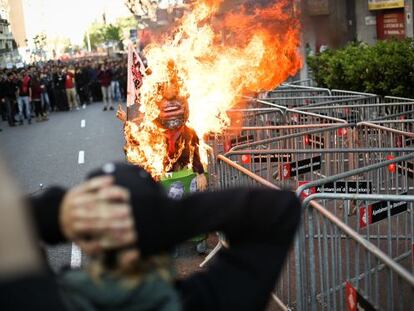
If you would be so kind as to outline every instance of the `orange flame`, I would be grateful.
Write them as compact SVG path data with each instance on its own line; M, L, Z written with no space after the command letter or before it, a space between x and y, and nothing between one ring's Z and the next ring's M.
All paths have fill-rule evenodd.
M194 129L201 139L208 133L220 133L231 123L226 111L240 102L240 96L247 93L273 90L290 76L295 74L301 66L301 59L299 51L300 39L300 24L296 7L289 0L281 0L268 6L257 6L240 5L225 13L221 12L226 5L223 0L203 0L196 2L192 10L183 17L171 35L147 47L145 53L152 75L145 77L141 90L141 110L143 121L138 125L127 122L125 132L127 141L126 150L128 161L145 167L155 178L164 174L167 149L163 131L155 125L154 121L158 116L160 111L157 105L165 95L165 91L160 91L160 82L172 87L178 97L187 98L190 112L188 126ZM201 152L203 164L207 161L206 145L201 141ZM174 64L174 75L171 71L171 63ZM178 77L179 81L171 81L173 77Z

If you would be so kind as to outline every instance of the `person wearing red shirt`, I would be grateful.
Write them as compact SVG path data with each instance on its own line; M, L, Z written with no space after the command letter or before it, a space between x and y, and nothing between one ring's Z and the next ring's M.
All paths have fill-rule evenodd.
M44 121L48 120L47 115L41 101L41 94L42 92L40 78L38 73L36 71L33 76L31 83L30 90L30 95L32 103L33 103L37 122Z
M64 70L65 82L65 87L70 111L75 108L79 111L79 106L77 100L77 95L75 85L75 77L73 72L65 68Z
M106 111L108 108L108 102L109 104L109 110L114 110L112 98L111 86L112 78L112 73L110 69L105 65L102 65L100 71L98 75L98 79L101 86L102 93L104 106L103 111Z
M31 77L30 76L27 71L23 71L18 83L19 87L18 88L18 100L17 98L18 103L19 117L20 124L23 124L24 117L24 113L25 114L29 124L31 124L31 116L32 110L30 100Z

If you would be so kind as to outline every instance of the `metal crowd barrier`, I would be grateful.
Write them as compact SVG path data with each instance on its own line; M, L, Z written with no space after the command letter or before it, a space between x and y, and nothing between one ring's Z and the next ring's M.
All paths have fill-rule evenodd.
M358 103L356 99L349 101L345 101L338 103L333 102L332 104L326 105L311 106L295 108L302 111L316 112L322 115L343 119L350 123L353 123L365 121L372 121L386 119L396 119L402 116L409 119L413 115L414 107L414 102L367 103Z
M315 82L311 79L303 79L301 80L296 80L288 81L288 82L284 84L287 84L297 86L314 87L315 87Z
M296 187L299 182L311 181L386 160L404 152L414 151L414 145L410 145L414 138L414 134L400 131L374 124L364 122L354 126L349 124L335 125L311 129L306 131L258 140L253 140L234 146L226 153L227 157L265 179L280 186ZM396 184L402 177L399 170L383 183ZM383 171L377 171L375 176L367 176L375 180L382 180L387 173ZM410 171L411 162L407 162L407 170ZM386 188L386 184L381 187Z
M402 119L400 120L384 120L372 121L366 122L368 123L372 125L377 125L392 130L396 134L395 136L399 137L398 135L400 134L410 136L410 134L414 134L414 119ZM407 137L407 139L400 142L399 143L400 146L403 147L411 145L414 145L414 138L412 137ZM361 121L360 125L361 124L366 123Z
M296 85L293 81L293 83L284 84L275 90L261 95L259 99L262 99L272 103L290 108L325 105L337 103L345 103L349 100L359 100L359 103L374 103L379 101L379 96L369 93L354 92L338 90L330 90L325 88L309 87Z
M406 173L405 178L410 180L410 184L395 186L396 193L392 195L379 193L383 190L372 185L370 180L361 180L354 182L353 177L383 168L394 167L398 170L404 167L402 164L414 159L414 152L398 158L302 185L297 190L297 194L303 198L305 207L313 200L312 204L318 204L342 221L345 226L358 234L365 242L375 246L392 261L394 268L384 264L379 264L371 252L354 246L343 234L313 212L306 214L304 223L306 234L300 235L295 259L300 261L301 271L319 271L320 278L310 274L308 279L301 279L299 289L303 289L303 295L308 296L302 301L318 307L311 309L342 310L344 299L349 299L343 289L355 292L355 288L363 301L376 309L393 310L408 310L414 306L414 248L414 190L413 186L414 174ZM349 213L350 209L341 208L345 205L357 207L354 213ZM330 260L324 262L322 254L328 255ZM380 285L386 284L385 288Z
M354 299L355 303L368 304L375 308L383 308L387 310L406 310L413 306L414 277L402 266L380 249L385 241L389 247L395 247L393 241L398 240L398 247L413 241L413 204L411 203L404 212L411 217L411 229L409 224L404 227L408 230L400 241L393 231L384 239L374 231L371 239L366 239L366 232L359 233L348 224L340 219L330 208L314 201L309 202L313 195L329 195L333 193L322 192L310 194L304 204L305 210L303 223L295 243L295 251L290 254L279 280L273 298L280 308L286 310L344 310L346 305ZM249 187L264 186L278 189L277 186L224 156L219 154L217 166L221 189L239 186ZM298 189L298 195L318 185L325 185L333 180L339 184L344 179L370 171L375 171L382 167L388 167L414 158L414 153L384 162L377 163L367 167L345 173L305 185ZM387 211L389 219L393 208L401 206L401 195L371 195L368 199L366 191L358 192L358 187L363 185L362 180L355 191L348 183L348 193L337 193L338 197L349 194L348 200L354 200L357 196L365 202L374 201L372 205L381 203L381 209ZM407 259L407 250L405 248L400 260ZM384 200L388 201L398 201L396 205L384 204ZM407 201L414 202L414 197L406 195ZM381 241L377 246L372 242ZM398 290L403 290L403 294L398 294ZM370 230L371 223L365 230Z
M233 127L248 126L258 126L281 125L313 124L336 123L345 123L346 121L342 119L329 116L325 116L317 113L311 112L301 111L270 103L266 101L251 99L249 104L250 108L228 110L227 113Z
M209 135L207 140L208 144L212 147L215 155L227 152L232 148L239 145L276 137L305 132L311 129L316 129L332 127L338 125L345 125L346 121L339 119L323 116L314 113L304 112L277 106L266 106L258 108L234 109L227 111L232 125L219 135ZM260 101L253 100L253 105L262 105Z
M358 309L377 310L414 310L414 121L414 100L394 97L381 98L374 94L322 89L291 84L285 84L276 90L268 93L264 100L249 98L249 108L228 111L233 126L220 135L208 137L216 159L210 166L212 188L247 187L265 186L276 189L283 188L297 189L297 193L303 200L304 212L302 225L272 298L282 310L354 310ZM207 261L225 244L223 238Z

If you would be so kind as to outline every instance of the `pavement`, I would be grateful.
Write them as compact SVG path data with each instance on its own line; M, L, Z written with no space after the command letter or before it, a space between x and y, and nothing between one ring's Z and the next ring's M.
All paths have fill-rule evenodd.
M102 111L102 103L95 103L77 111L51 113L49 121L37 123L34 119L31 125L26 124L10 128L6 122L0 122L0 155L16 178L25 194L29 195L37 193L43 189L56 185L68 188L82 182L90 171L106 163L114 161L125 161L123 150L124 141L123 136L122 124L115 116L115 111ZM52 268L56 270L69 265L78 266L83 258L77 248L70 244L56 247L48 248L47 253Z

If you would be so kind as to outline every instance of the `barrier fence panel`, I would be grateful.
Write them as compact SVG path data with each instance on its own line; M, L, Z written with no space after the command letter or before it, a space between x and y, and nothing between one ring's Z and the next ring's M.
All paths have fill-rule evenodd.
M221 134L217 135L209 135L207 142L213 149L215 155L226 152L236 146L263 140L307 131L310 129L317 129L346 124L344 120L319 115L314 113L302 112L282 107L273 107L267 106L263 108L232 109L227 112L232 125Z
M332 209L314 201L308 206L305 200L305 207L304 220L295 243L295 253L290 255L279 281L273 299L285 309L310 310L344 310L351 299L356 299L360 303L367 303L378 309L391 310L407 310L413 306L414 288L414 277L403 267L392 259L381 249L382 239L387 243L387 251L391 248L400 249L402 254L407 251L406 247L413 243L413 204L409 205L406 214L411 216L411 223L401 221L396 227L402 226L406 230L401 237L397 237L390 226L388 236L384 240L375 232L370 233L369 238L363 237L364 231L359 233L339 218ZM253 187L258 185L276 188L278 187L224 156L220 155L218 159L218 170L222 188L241 186ZM363 172L375 171L382 167L387 167L392 164L400 163L414 158L414 153L406 156L360 168L358 172L348 172L302 186L298 191L298 195L320 184L325 185L332 180L337 182ZM362 197L367 191L358 191L361 182L353 192L347 194L351 197L341 201L349 201L361 194L360 200L374 202L387 202L385 208L390 216L393 207L389 202L397 202L399 206L402 198L397 195ZM347 195L342 192L336 194L321 192L314 195ZM406 195L407 201L413 202L414 197ZM376 239L381 241L378 247L372 243ZM398 290L402 290L405 295L398 294Z
M389 168L394 165L398 169L401 164L414 159L414 154L411 153L392 160L347 172L303 185L298 188L297 194L303 198L305 204L312 199L318 199L318 204L344 223L347 227L356 232L367 242L375 246L405 269L407 275L414 272L414 220L413 216L414 198L413 175L404 177L411 181L405 185L398 185L392 189L388 189L392 195L383 195L378 193L384 191L369 180L360 180L356 182L351 178L356 176L383 168ZM320 224L310 215L305 222L306 229L309 233L308 238L302 235L301 242L303 253L297 255L305 266L304 269L313 269L315 265L325 274L324 279L315 279L301 285L306 292L311 292L309 298L317 296L330 306L330 302L343 295L338 286L349 280L349 271L353 271L353 284L368 298L370 303L385 310L406 310L413 306L414 276L411 284L399 279L393 279L393 272L381 266L374 268L371 256L362 256L359 249L353 249L343 237L338 236L336 232L315 231L320 229ZM333 261L342 261L341 268L334 271L320 258L314 258L317 252L321 253L327 251L331 252ZM357 255L355 265L349 265L349 259ZM380 285L385 281L389 287L384 292ZM338 240L342 241L340 246Z
M366 93L362 92L350 91L344 90L332 89L331 92L332 95L357 95L367 97L377 97L377 95L372 93Z
M379 102L379 96L373 94L336 90L332 90L322 88L310 87L303 87L293 84L284 84L274 91L260 94L259 98L278 105L290 108L306 107L311 106L330 105L339 104L343 105L350 104L371 104Z
M337 103L333 102L333 105L322 105L314 107L299 107L298 110L312 112L316 112L322 115L346 120L350 123L355 123L364 121L368 121L386 119L396 119L400 117L408 118L412 118L414 107L414 102L399 102L385 103L351 104L357 100L353 100L353 101Z
M282 86L285 85L301 86L310 87L315 87L315 82L311 79L305 79L301 80L293 80L285 82Z
M414 106L412 105L405 105L402 107L395 107L395 110L391 111L390 111L389 115L382 118L380 119L382 120L386 120L397 119L401 120L408 119L414 119ZM387 103L404 103L402 102L410 103L414 103L414 99L397 97L386 96L385 98L384 96L384 102Z
M208 139L208 143L214 150L216 155L225 153L237 146L244 145L268 139L306 132L312 129L318 129L331 127L338 124L305 124L303 125L287 125L265 126L259 126L243 127L239 128L235 127L231 127L225 130L222 134L216 135L209 135Z
M300 252L297 252L296 260L300 261L300 274L309 276L305 278L300 278L298 288L298 297L301 301L296 304L303 306L303 310L353 310L352 306L360 306L356 309L371 310L411 310L414 302L414 277L409 271L393 260L371 242L360 235L332 214L321 204L315 202L308 208L308 200L304 203L305 211L305 222L304 229L306 233L301 235ZM371 194L370 198L364 197L367 203L385 199L389 205L400 202L401 198L394 196L382 197ZM411 200L410 207L412 213L414 196L406 197L405 201ZM310 196L309 200L324 196L326 194L315 194ZM349 195L348 199L353 199L354 195ZM411 255L406 261L412 260Z
M310 124L341 123L346 123L346 121L342 119L323 115L313 112L306 112L288 108L260 100L250 100L250 108L236 109L227 110L227 114L231 121L231 125L235 127L239 126L258 126L281 125Z
M384 98L384 102L388 103L399 102L414 102L414 99L410 98L399 97L389 96L385 96Z
M280 186L296 187L300 183L319 179L349 170L355 169L386 160L404 152L414 151L414 145L410 144L414 137L414 134L398 131L374 124L362 123L356 126L348 125L334 125L325 128L309 129L308 131L260 140L252 141L234 146L226 155L227 157L265 179ZM385 168L376 172L370 172L368 177L377 182L382 189L392 188L396 185L404 184L405 176L411 176L413 161L407 161L392 174Z
M281 309L314 310L353 310L356 306L374 309L393 310L414 310L414 121L414 100L388 97L380 101L380 97L373 94L321 89L291 85L283 85L264 100L250 98L249 109L232 109L228 113L233 126L222 134L209 137L209 143L213 148L217 161L211 165L212 187L225 188L238 186L251 187L264 186L276 189L280 187L294 189L304 201L303 222L272 298Z
M377 121L361 122L360 125L368 123L372 126L376 126L375 125L392 130L395 134L396 137L401 137L397 135L401 135L406 136L406 139L398 143L403 147L413 145L414 145L414 137L411 136L414 135L414 119L404 119L400 120L385 120Z
M273 94L268 94L268 96L262 99L268 102L289 108L310 107L317 107L321 105L337 104L342 103L347 103L350 101L355 101L361 103L366 102L366 99L367 98L355 95L343 96L324 96L320 95L308 96L283 97L273 96Z

